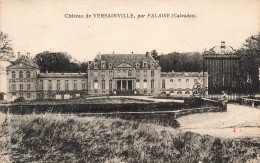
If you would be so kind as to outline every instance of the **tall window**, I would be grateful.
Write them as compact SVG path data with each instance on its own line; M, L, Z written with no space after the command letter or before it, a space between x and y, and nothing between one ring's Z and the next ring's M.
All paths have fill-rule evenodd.
M31 98L31 94L29 93L27 93L27 98Z
M14 82L12 85L12 90L16 90L16 84Z
M102 71L102 77L105 77L105 71Z
M132 76L132 71L130 69L128 72L128 76L132 77L130 76Z
M154 80L151 80L151 89L154 89Z
M136 88L139 89L140 87L140 82L138 78L136 81Z
M52 90L52 80L48 80L48 90Z
M144 77L147 77L147 70L144 70Z
M109 71L109 77L113 77L113 71Z
M23 83L20 83L20 90L23 90Z
M30 90L30 83L27 83L27 90Z
M143 85L144 89L147 89L147 80L145 78L144 81Z
M77 90L77 80L73 80L73 89L76 90Z
M40 90L43 90L43 80L40 80Z
M19 93L19 97L23 97L23 93Z
M165 89L165 79L162 79L162 88Z
M82 80L82 89L86 89L86 81L84 80Z
M151 77L154 77L154 70L152 70L151 73Z
M102 80L102 88L104 91L105 87L105 80Z
M65 90L69 90L69 80L65 80Z
M57 80L57 90L60 90L60 80Z
M98 80L95 80L94 83L94 89L98 89Z
M23 71L20 71L19 74L19 78L23 78Z
M112 80L109 80L109 88L111 91L112 87Z
M16 78L16 76L15 71L12 71L12 78Z
M105 68L105 63L102 63L102 68Z
M30 78L30 71L27 71L26 74L26 78Z

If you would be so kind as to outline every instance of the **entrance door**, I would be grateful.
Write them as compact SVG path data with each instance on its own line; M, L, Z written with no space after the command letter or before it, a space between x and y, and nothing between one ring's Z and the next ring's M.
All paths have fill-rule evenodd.
M132 80L128 81L128 90L132 90L132 81L130 81Z
M122 90L126 90L126 82L128 81L123 80L122 83Z
M117 81L117 90L121 90L121 81Z

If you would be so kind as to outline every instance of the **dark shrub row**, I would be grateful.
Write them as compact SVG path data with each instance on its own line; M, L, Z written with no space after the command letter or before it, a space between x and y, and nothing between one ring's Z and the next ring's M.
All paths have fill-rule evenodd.
M36 113L36 114L49 112L50 113L82 113L99 113L120 112L135 112L156 111L166 111L183 109L185 105L182 103L127 103L123 104L68 104L48 105L50 104L44 105L18 105L0 106L0 110L6 113L8 110L8 106L9 108L9 113L16 114L27 114Z

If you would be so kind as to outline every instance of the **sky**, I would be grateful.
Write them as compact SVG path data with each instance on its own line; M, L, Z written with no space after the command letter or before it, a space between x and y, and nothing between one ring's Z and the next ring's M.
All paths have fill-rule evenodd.
M260 25L260 1L256 0L189 0L182 1L178 0L100 0L96 1L84 0L55 0L36 1L30 0L8 0L0 2L0 30L8 34L12 42L14 53L21 52L23 53L30 52L32 56L44 51L62 52L66 52L79 61L92 60L98 53L105 54L113 53L118 54L125 54L134 53L143 54L148 51L156 49L159 54L166 54L172 52L189 52L196 51L200 52L219 45L221 41L225 41L227 45L231 46L237 49L241 47L247 37L259 33ZM65 18L64 14L97 14L100 13L132 13L136 16L140 14L144 15L165 13L176 14L194 14L197 18L160 18L124 19L112 18L108 19L86 18Z

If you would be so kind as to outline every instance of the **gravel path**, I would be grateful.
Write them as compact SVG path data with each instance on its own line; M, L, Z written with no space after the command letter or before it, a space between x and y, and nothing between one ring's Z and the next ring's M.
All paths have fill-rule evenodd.
M227 108L227 112L221 113L206 113L189 115L181 117L177 119L181 126L180 129L182 131L191 131L197 133L203 134L207 134L213 136L225 138L254 138L260 141L260 109L240 105L232 104L228 104Z

